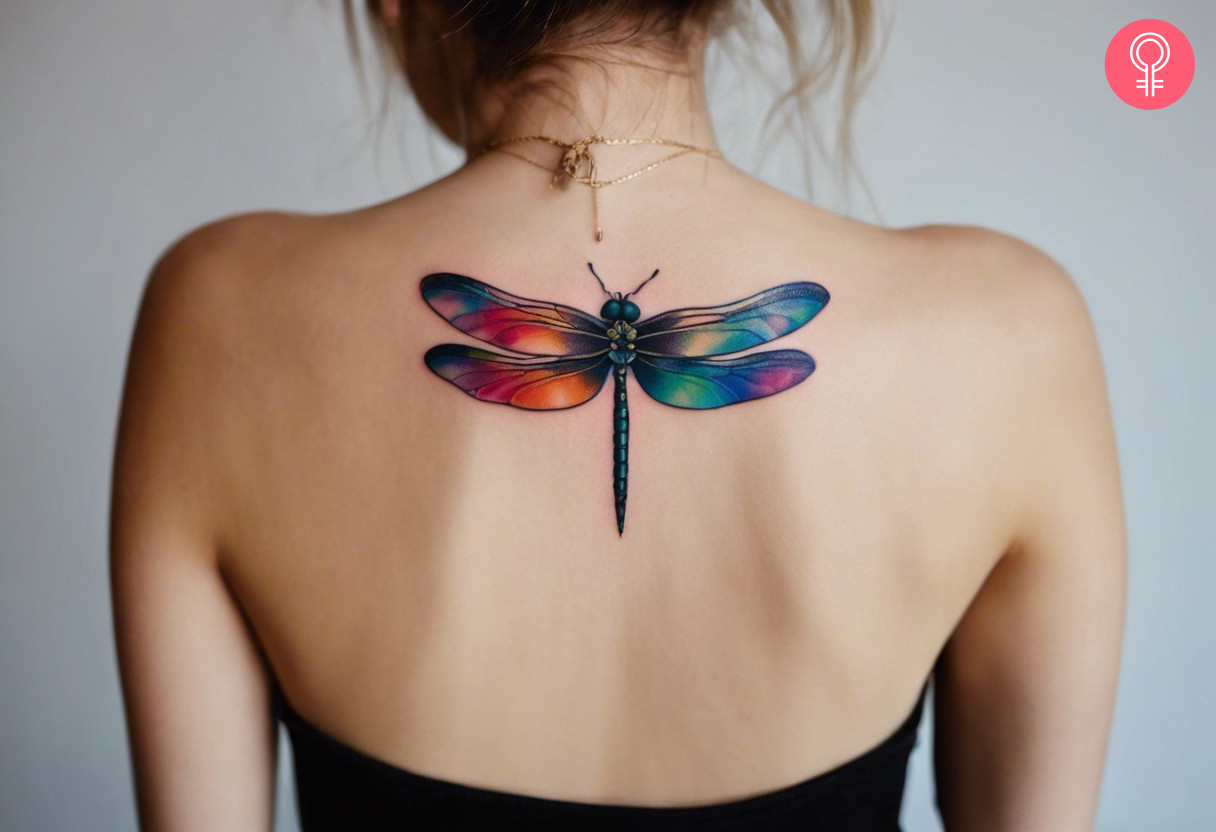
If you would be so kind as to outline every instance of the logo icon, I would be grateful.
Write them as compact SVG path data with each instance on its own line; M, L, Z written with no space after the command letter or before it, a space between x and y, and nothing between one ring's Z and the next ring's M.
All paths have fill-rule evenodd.
M1164 86L1164 81L1156 77L1156 73L1168 63L1170 54L1168 41L1159 34L1151 32L1146 32L1137 36L1132 42L1130 50L1131 63L1138 69L1144 72L1144 78L1136 82L1138 88L1143 89L1147 96L1155 96L1156 90ZM1140 50L1146 43L1157 46L1157 59L1152 63L1148 63L1140 54Z
M1140 109L1161 109L1177 101L1188 89L1194 74L1194 56L1190 43L1179 29L1162 20L1144 19L1125 26L1112 39L1106 53L1105 68L1107 79L1114 93L1127 104Z

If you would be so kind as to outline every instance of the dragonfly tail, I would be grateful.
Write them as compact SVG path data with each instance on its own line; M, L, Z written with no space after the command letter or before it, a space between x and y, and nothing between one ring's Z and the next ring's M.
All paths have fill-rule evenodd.
M619 536L623 535L627 495L628 425L629 418L626 394L626 367L620 363L613 366L614 382L614 429L613 454L614 464L613 473L615 506L618 531Z

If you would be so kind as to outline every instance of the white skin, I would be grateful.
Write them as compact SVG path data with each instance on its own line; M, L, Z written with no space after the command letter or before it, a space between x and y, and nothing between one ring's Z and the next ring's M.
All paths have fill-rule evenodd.
M1005 234L973 227L881 228L837 216L769 187L727 162L689 155L600 194L605 241L592 242L587 189L546 190L546 173L492 152L415 193L332 216L263 212L226 218L185 234L152 269L133 339L116 449L112 514L112 585L120 662L143 830L269 830L277 750L268 700L272 673L297 711L339 740L400 767L472 785L569 800L672 806L728 801L789 785L853 759L888 736L909 712L926 676L934 676L936 792L947 832L1078 832L1092 828L1114 702L1125 606L1126 546L1112 425L1096 338L1078 287L1048 256ZM421 303L417 281L429 271L460 271L516 293L596 311L605 298L584 265L590 259L614 292L662 270L637 298L644 316L678 306L722 304L793 279L822 282L833 299L810 324L772 345L808 351L819 365L809 380L770 399L709 411L678 410L647 399L631 378L630 499L625 536L616 535L610 490L610 394L569 410L540 413L477 402L428 372L420 356L438 342L472 343ZM484 89L464 105L403 48L413 84L436 126L471 149L492 135L656 135L715 147L693 47L681 63L627 43L612 54L661 66L568 64L566 74L544 72L581 104L573 112L543 95ZM603 176L616 176L662 156L664 148L595 148ZM557 148L523 145L532 158L554 163ZM384 20L396 28L400 9L385 1Z

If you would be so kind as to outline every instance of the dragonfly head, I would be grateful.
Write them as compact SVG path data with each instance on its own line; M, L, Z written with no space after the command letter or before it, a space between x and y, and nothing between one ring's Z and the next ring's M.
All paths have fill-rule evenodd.
M600 312L601 318L611 323L623 321L627 323L634 323L640 318L640 309L634 301L629 300L630 296L637 293L643 286L657 275L659 270L657 269L633 291L623 295L619 291L615 293L609 292L603 282L595 271L593 266L589 261L588 266L594 276L610 299L604 303Z
M600 314L603 319L610 322L623 321L630 323L637 321L640 316L640 310L635 302L628 300L628 296L622 297L619 292L601 307Z

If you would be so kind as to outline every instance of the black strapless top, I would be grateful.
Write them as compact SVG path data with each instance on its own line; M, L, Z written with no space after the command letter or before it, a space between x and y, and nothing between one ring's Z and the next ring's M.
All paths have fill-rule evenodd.
M352 748L309 724L290 705L275 684L273 691L276 717L284 723L291 741L299 819L302 832L385 830L592 830L728 830L868 832L898 832L908 757L915 746L927 688L927 680L913 709L901 726L880 744L840 766L799 783L743 799L714 804L672 807L598 804L537 797L465 785L408 771Z

